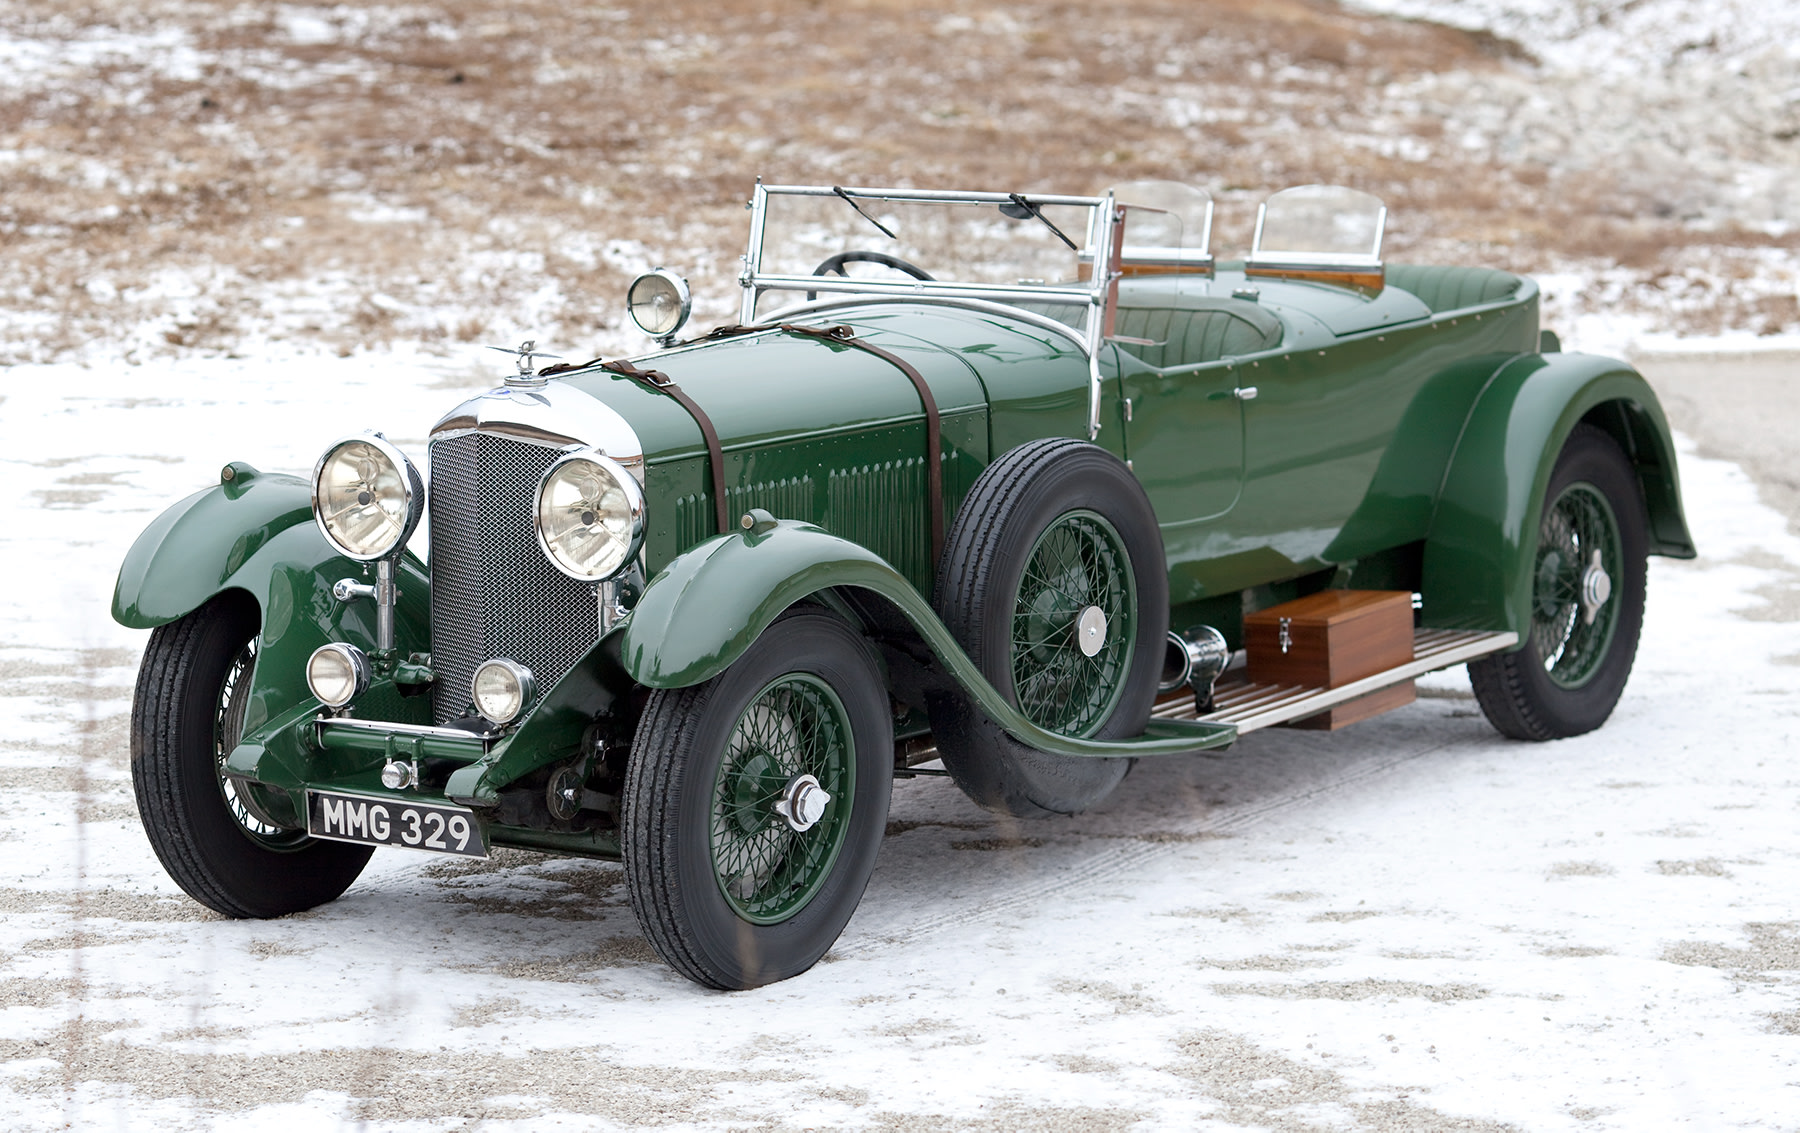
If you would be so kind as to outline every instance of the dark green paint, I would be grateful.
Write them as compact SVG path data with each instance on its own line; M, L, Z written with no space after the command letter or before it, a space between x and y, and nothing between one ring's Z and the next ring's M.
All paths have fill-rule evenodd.
M1695 553L1678 505L1679 485L1668 427L1653 392L1641 376L1623 363L1597 356L1559 353L1522 356L1501 369L1485 387L1463 429L1436 504L1425 549L1422 584L1425 624L1436 627L1515 631L1523 638L1529 629L1537 528L1549 478L1560 448L1576 424L1585 419L1627 431L1628 453L1645 488L1653 535L1651 553L1686 558Z
M599 641L554 688L547 690L518 726L477 760L451 774L444 791L448 798L470 805L486 806L497 803L500 789L524 775L577 754L586 731L596 718L611 712L631 695L632 683L619 662L620 628Z
M1227 264L1210 277L1125 280L1120 303L1170 306L1191 298L1265 328L1279 315L1278 345L1181 364L1168 346L1142 352L1170 365L1152 367L1118 346L1103 351L1102 446L1131 461L1160 515L1178 624L1216 623L1234 637L1243 606L1335 582L1419 586L1427 625L1520 631L1529 626L1536 523L1551 464L1573 424L1583 419L1613 434L1631 457L1649 504L1652 552L1691 557L1667 425L1648 385L1623 364L1579 355L1540 354L1536 285L1492 272L1392 267L1390 281L1413 280L1424 300L1395 285L1375 294L1244 274ZM1036 726L994 692L935 617L927 599L935 570L926 523L923 407L909 380L881 359L843 344L775 331L667 351L642 363L668 373L706 408L724 439L729 513L765 509L784 521L765 533L714 535L706 454L695 422L668 396L616 375L588 369L558 379L610 404L632 424L647 452L649 585L630 616L491 749L450 739L419 744L419 754L453 764L445 797L490 806L510 782L575 754L596 717L625 716L634 686L687 686L722 672L784 608L804 599L836 601L835 588L858 588L892 605L990 716L1018 738L1053 754L1106 757L1202 750L1230 742L1231 729L1158 722L1134 741L1099 743L1057 735ZM296 796L309 784L373 791L381 763L397 749L383 736L337 732L319 746L302 665L316 646L337 639L373 649L373 604L336 602L330 584L373 571L334 553L311 521L308 482L235 464L230 478L177 504L154 521L125 558L114 597L114 617L145 629L177 619L227 588L247 591L261 606L264 628L244 737L228 769ZM983 311L889 302L842 309L808 322L842 322L918 367L942 410L945 510L949 517L990 460L1031 438L1086 435L1088 366L1072 340L1044 328ZM399 653L427 652L427 576L409 556L400 565ZM612 836L491 829L493 842L605 856L617 854ZM405 698L384 678L355 709L363 719L427 723L429 697ZM1253 384L1255 401L1231 396Z

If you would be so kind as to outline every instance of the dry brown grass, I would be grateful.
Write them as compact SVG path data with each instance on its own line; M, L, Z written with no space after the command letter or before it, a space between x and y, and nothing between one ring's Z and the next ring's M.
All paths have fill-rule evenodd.
M1216 243L1221 253L1242 252L1261 196L1309 180L1346 183L1384 195L1396 216L1389 248L1398 257L1481 261L1530 270L1557 256L1654 268L1683 245L1769 243L1771 236L1689 229L1623 194L1607 170L1555 174L1539 165L1408 157L1395 141L1410 137L1448 156L1443 108L1388 100L1386 86L1435 71L1515 68L1522 49L1489 36L1351 13L1323 0L1116 0L1106 3L855 0L772 5L741 0L629 0L608 8L536 1L268 10L212 0L56 4L0 0L0 29L74 57L105 36L175 36L189 70L119 54L57 79L0 92L0 151L12 151L0 197L0 313L0 362L45 358L136 329L145 349L229 349L258 334L349 346L380 341L463 342L532 329L566 343L617 329L619 292L628 273L666 260L724 311L743 227L741 202L752 180L1077 190L1140 177L1174 177L1210 186L1221 196ZM294 35L294 14L334 31L329 43ZM1777 304L1744 317L1789 319Z

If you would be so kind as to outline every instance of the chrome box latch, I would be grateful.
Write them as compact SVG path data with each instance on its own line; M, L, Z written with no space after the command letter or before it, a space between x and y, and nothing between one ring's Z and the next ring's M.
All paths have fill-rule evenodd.
M1291 618L1283 616L1279 620L1279 634L1278 638L1280 651L1284 655L1289 652L1292 644L1291 629Z

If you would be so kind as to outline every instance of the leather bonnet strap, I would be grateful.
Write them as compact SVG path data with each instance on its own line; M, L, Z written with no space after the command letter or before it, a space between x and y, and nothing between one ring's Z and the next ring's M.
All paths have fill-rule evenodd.
M601 363L598 368L634 379L650 388L671 396L691 415L702 433L708 454L717 533L726 534L731 530L726 495L723 450L716 428L704 410L667 375L659 371L641 369L624 359Z

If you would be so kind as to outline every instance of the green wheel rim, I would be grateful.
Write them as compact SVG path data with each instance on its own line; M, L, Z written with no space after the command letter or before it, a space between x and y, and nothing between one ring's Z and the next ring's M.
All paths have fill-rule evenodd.
M1616 589L1622 584L1622 540L1617 519L1605 495L1592 484L1581 481L1567 486L1546 509L1540 525L1533 592L1530 644L1554 684L1565 689L1579 688L1594 678L1605 659L1616 629L1621 601ZM1584 580L1596 564L1611 583L1612 594L1591 613L1583 604Z
M1026 559L1013 606L1010 642L1013 691L1020 711L1041 727L1065 735L1088 736L1098 731L1112 713L1125 685L1135 641L1135 583L1123 542L1114 527L1098 513L1079 509L1056 518L1037 539ZM1103 614L1105 627L1097 652L1090 656L1081 649L1078 622L1090 606Z
M250 699L249 686L261 638L251 638L234 658L221 685L214 711L213 750L215 770L222 797L235 824L251 839L271 849L290 849L306 841L304 832L290 830L264 822L256 816L240 793L238 782L225 775L224 769L230 755L242 738L245 716Z
M767 684L740 714L729 735L713 788L710 817L710 846L714 876L725 900L742 919L761 926L785 921L805 907L829 875L848 833L855 783L855 748L848 715L838 696L824 682L808 674L789 673ZM810 774L831 797L819 822L804 831L795 830L774 807L797 777Z

